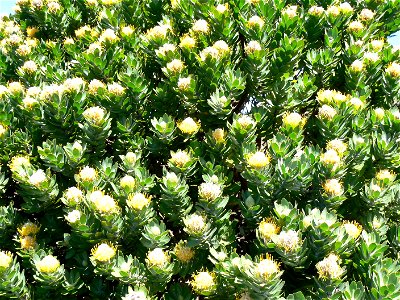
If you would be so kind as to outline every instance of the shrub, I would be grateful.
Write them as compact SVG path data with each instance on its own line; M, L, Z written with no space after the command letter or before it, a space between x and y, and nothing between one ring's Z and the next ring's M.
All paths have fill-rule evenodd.
M2 197L0 203L0 293L4 298L39 299L203 299L399 299L400 187L397 175L400 170L400 51L386 42L385 38L400 28L400 2L375 0L340 2L327 1L235 0L224 1L88 0L17 0L15 14L0 20L0 190Z

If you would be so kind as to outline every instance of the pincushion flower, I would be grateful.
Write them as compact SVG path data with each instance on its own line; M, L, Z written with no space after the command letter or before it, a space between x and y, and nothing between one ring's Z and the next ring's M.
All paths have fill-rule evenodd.
M223 57L230 53L230 49L228 44L224 41L220 40L214 43L212 47L218 51L218 55L219 57Z
M333 254L330 254L329 256L325 258L321 261L316 264L316 266L318 273L320 279L338 279L343 275L344 271L340 266L339 263L340 263L340 259L337 255Z
M101 195L94 192L90 195L90 199L94 206L96 210L102 213L106 214L115 213L119 211L119 207L116 202L111 196L107 195Z
M238 119L237 121L241 128L247 130L251 127L255 125L255 121L250 116L246 115L241 115Z
M366 52L365 54L364 52L363 58L366 63L373 63L377 62L380 58L378 53L374 52Z
M20 239L20 245L21 249L33 249L36 245L36 238L35 236L31 236L27 235L29 236L22 236Z
M383 40L372 40L370 43L372 50L377 52L381 51L384 45L385 41Z
M98 178L98 174L96 170L95 169L88 166L83 167L78 174L79 181L80 180L84 182L93 182L97 180Z
M102 82L100 80L94 79L92 80L91 80L89 84L88 89L89 94L94 95L96 95L97 94L99 90L104 90L106 87L106 85Z
M342 184L339 180L335 179L327 179L322 185L323 189L328 196L333 197L339 196L343 195L344 192Z
M209 32L209 26L206 20L201 19L199 20L198 20L193 24L192 29L194 32L199 33L205 34Z
M81 216L81 212L78 210L74 210L70 212L65 216L65 218L69 223L73 224L80 220Z
M75 44L75 42L73 38L65 38L64 43L63 41L64 46L73 45Z
M272 278L275 274L279 273L280 269L279 268L279 264L275 261L273 260L271 255L266 253L265 257L262 257L259 263L256 264L255 268L255 272L256 276L263 279L267 281Z
M174 253L178 260L182 263L187 263L191 261L194 258L195 252L192 248L186 246L185 243L181 242L179 242L174 248Z
M389 170L385 169L381 170L375 175L376 180L381 181L386 181L386 180L390 182L394 181L396 177L396 174L393 172Z
M7 127L1 124L0 125L0 138L4 136L6 133L8 129Z
M51 255L48 255L43 258L40 261L36 262L36 266L39 272L45 273L47 274L56 272L59 268L60 267L60 263L58 259L55 257Z
M330 149L325 152L326 153L321 154L320 160L322 163L322 164L334 167L336 167L340 164L341 160L340 157L336 151L332 149Z
M223 14L229 10L229 8L228 3L224 3L226 4L218 4L216 7L216 11L217 9L218 13Z
M351 98L349 102L355 109L356 110L357 110L361 109L365 107L365 103L360 99L356 97L352 97L354 98Z
M166 65L166 69L173 74L177 74L181 73L184 70L185 66L183 62L182 61L178 59L174 59Z
M364 26L361 22L357 21L353 21L348 25L348 29L352 32L358 33L362 31L363 29L364 31Z
M42 169L40 169L35 172L29 177L28 182L32 185L36 187L40 187L43 183L47 181L47 177L45 173Z
M132 189L136 186L136 182L135 178L129 175L126 175L120 179L120 184L121 188L127 188Z
M244 48L247 55L254 54L254 53L262 50L260 43L257 41L253 41L255 40L251 41L250 41Z
M347 2L343 2L345 3L341 3L339 6L340 11L344 14L352 14L354 10L351 5Z
M400 64L395 62L391 62L387 68L386 68L385 72L389 75L394 78L400 78Z
M270 164L270 160L271 160L270 156L260 151L258 151L254 153L248 155L246 159L247 161L247 163L251 168L259 170L264 168Z
M38 70L38 66L37 65L34 61L30 60L31 61L26 61L21 68L24 72L28 74L32 74Z
M226 134L223 128L218 128L213 131L212 132L212 136L217 144L220 144L225 142L225 138Z
M346 232L351 238L356 239L358 238L362 231L362 226L358 223L355 221L343 221L342 227L343 226Z
M185 134L192 135L196 133L200 128L200 124L194 121L191 117L186 117L182 122L178 123L177 127Z
M159 248L155 248L147 253L147 261L149 265L150 266L154 266L160 268L164 267L164 266L170 262L170 257L163 249Z
M323 106L319 108L318 115L319 118L322 119L331 120L336 116L337 112L334 108L328 105L324 104Z
M135 32L135 28L132 26L125 26L121 28L121 34L125 36L130 36Z
M179 78L178 83L177 85L179 90L185 92L183 91L188 91L190 87L191 83L191 77L182 77L184 78Z
M127 205L131 208L139 211L144 209L144 208L149 206L151 202L151 197L144 195L146 194L140 193L134 193L136 194L131 194L128 196Z
M64 81L63 85L64 91L71 92L77 92L85 85L85 81L81 78L77 77L75 78L68 78L68 79Z
M61 10L61 6L58 2L52 1L50 2L48 2L47 5L48 11L51 13L56 13L60 11Z
M272 218L267 218L260 222L258 229L258 231L261 237L266 241L270 241L272 237L278 234L280 230L280 228Z
M334 18L339 16L340 14L340 8L338 6L334 5L330 6L329 6L326 11L327 15L331 17L335 17Z
M114 82L107 85L107 89L110 94L114 96L123 96L125 94L125 90L127 90L121 85L118 83Z
M175 45L170 43L166 43L155 51L158 55L164 56L168 54L168 52L174 52L176 51L176 47Z
M30 167L31 165L30 160L28 156L14 156L11 160L9 167L12 172L16 172L17 171L22 167Z
M166 38L168 31L172 28L168 25L159 25L149 29L146 33L146 35L147 39L151 40L158 39L162 39Z
M181 38L179 46L182 48L192 49L193 48L196 46L196 40L188 35L185 35Z
M283 124L290 127L294 128L299 127L303 127L305 123L305 119L299 114L295 112L291 113L286 113L283 117Z
M321 16L324 12L325 11L323 7L319 6L312 6L308 11L309 14L313 16L317 17Z
M85 119L90 122L96 125L100 125L103 121L105 116L105 110L97 106L95 106L93 107L87 108L82 114Z
M11 94L15 95L16 94L22 93L24 91L24 87L23 86L20 82L16 81L14 82L10 82L8 85L8 90Z
M361 60L355 60L350 66L350 70L355 73L359 73L363 71L365 67L363 61Z
M274 235L272 238L273 242L280 248L284 249L287 252L291 252L295 251L301 246L301 242L302 242L299 236L298 232L291 230L286 231L284 230L279 233L279 235Z
M12 262L13 258L11 253L7 251L0 251L0 272L5 270L8 269Z
M258 16L254 15L249 19L247 23L249 27L254 28L258 27L258 29L262 28L264 24L265 23L263 19Z
M373 19L375 15L375 13L369 9L363 9L360 13L359 18L360 20L365 21L369 21Z
M334 150L340 155L338 156L343 156L347 150L348 147L346 143L339 139L335 139L330 141L327 143L326 149L329 150L333 149Z
M189 152L185 150L179 150L176 152L171 152L171 155L170 162L176 166L180 168L184 167L184 166L192 160L192 158Z
M76 205L82 201L83 197L83 193L79 188L75 187L69 187L64 193L64 197L70 205Z
M282 11L282 15L285 15L289 17L289 18L293 18L297 16L297 11L298 7L295 5L291 5L293 6L289 6Z
M210 59L218 59L220 56L218 50L212 47L207 47L201 51L200 54L200 60L204 62L205 61L209 58Z
M108 262L115 257L116 253L116 248L113 244L109 243L103 243L96 245L91 251L91 255L92 259L103 263Z
M205 295L210 295L216 292L217 286L215 275L214 273L206 271L201 271L194 275L192 281L190 281L190 284L195 292L198 294Z
M32 222L28 221L18 228L18 232L21 236L36 235L39 231L40 229L38 225Z
M189 234L195 235L199 235L203 234L205 230L207 225L205 217L202 216L198 214L194 213L195 214L188 215L183 221L187 230Z
M209 201L213 201L220 197L222 194L222 187L218 184L211 182L204 182L206 183L202 183L199 187L199 192L198 190L199 196L200 198Z

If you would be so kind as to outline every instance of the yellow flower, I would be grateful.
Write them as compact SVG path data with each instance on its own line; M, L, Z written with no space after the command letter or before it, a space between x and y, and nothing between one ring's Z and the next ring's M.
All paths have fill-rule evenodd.
M121 34L125 36L130 36L134 33L135 29L133 26L125 26L121 28Z
M344 270L340 267L339 262L340 264L340 259L337 255L333 254L330 254L329 256L325 258L321 261L316 264L316 267L318 272L319 278L324 279L337 279L341 277L344 272Z
M347 150L347 144L342 141L343 140L337 139L335 139L328 142L326 148L328 150L332 149L336 151L340 156L344 156L343 155Z
M7 127L1 124L0 125L0 137L2 137L6 134L7 130Z
M254 15L256 16L253 16L249 19L247 23L249 27L253 28L258 27L259 29L262 28L264 24L264 20L258 16Z
M118 41L119 39L114 30L110 29L105 29L100 36L99 41L101 42L105 42L114 43Z
M228 44L224 41L220 40L216 42L215 42L212 47L218 51L218 55L219 57L223 57L230 53L230 49Z
M280 271L279 267L279 263L273 260L271 255L266 253L265 258L261 258L260 262L256 265L255 270L255 274L259 277L265 279L263 280L268 280Z
M215 200L222 195L222 187L218 184L211 182L204 182L206 183L202 183L199 187L198 194L199 192L199 197L208 201L213 201Z
M75 43L74 39L72 38L65 38L64 42L63 42L65 46L70 45L74 45Z
M273 242L280 248L282 248L287 252L292 252L296 250L300 247L301 243L301 240L297 232L293 230L289 230L287 231L281 231L279 234L272 237Z
M347 2L343 2L345 3L341 3L339 6L340 11L344 14L352 14L354 10L351 5Z
M383 181L388 180L391 182L395 180L396 176L396 174L390 170L384 169L385 170L381 170L376 174L375 178L379 181Z
M126 175L120 179L120 184L121 188L127 188L132 189L136 186L136 182L135 178L129 175Z
M372 11L368 9L363 9L360 13L359 18L360 20L365 21L369 21L373 19L375 15L376 14Z
M357 110L361 109L365 107L365 103L360 99L356 97L354 97L350 99L350 104Z
M206 61L207 58L213 59L217 59L219 58L219 54L218 50L212 47L207 47L201 51L200 54L200 60L202 61Z
M90 198L96 209L97 210L102 213L114 213L120 210L116 202L111 196L105 195L99 196L101 195L96 196L95 198L94 193L90 196Z
M83 192L79 189L75 187L70 187L64 192L64 196L66 200L67 200L69 205L76 205L81 202L81 201L83 198Z
M217 144L220 144L225 142L225 134L226 136L224 129L220 128L217 128L212 132L212 136Z
M200 127L199 123L196 123L191 117L187 117L181 122L176 126L185 134L191 135L197 132L200 128Z
M8 268L11 265L13 258L11 253L7 251L0 251L0 270L4 270Z
M195 292L199 294L203 294L208 295L212 294L216 291L217 287L216 279L214 273L206 271L202 271L204 272L199 272L193 276L193 278L191 282L190 280L190 284Z
M29 110L33 108L33 107L39 103L36 99L29 97L25 97L22 101L22 107L27 110Z
M335 168L339 165L341 160L340 157L337 152L333 149L330 149L325 152L326 153L321 154L320 161L325 165L329 165Z
M94 79L90 81L88 89L89 94L94 95L96 95L100 89L104 90L106 87L106 85L102 82L96 79Z
M363 29L364 31L364 26L361 22L357 21L353 21L348 25L348 29L352 32L358 33L362 31Z
M216 6L216 10L221 14L223 14L229 10L229 8L228 3L224 3L226 4L220 4Z
M321 16L324 12L325 11L323 7L317 6L312 6L308 11L309 14L313 16Z
M356 239L358 238L362 231L362 226L358 223L355 221L349 222L351 221L343 221L343 224L342 224L346 232L351 238Z
M9 165L11 171L14 172L18 170L19 168L23 167L27 167L31 166L30 160L28 156L14 156L11 160L10 164Z
M125 93L125 88L119 84L114 82L115 83L108 84L107 87L108 91L111 95L118 96L123 96Z
M339 16L340 14L340 8L337 6L330 6L328 7L326 13L327 11L328 16L335 17Z
M383 48L385 41L383 40L372 40L370 43L371 46L373 51L379 52Z
M334 98L336 91L334 90L328 90L322 89L318 91L317 96L318 101L322 104L328 104L332 102Z
M15 94L22 93L24 90L24 88L20 82L10 82L8 85L8 89L10 93L14 95Z
M187 150L181 151L183 150L179 150L176 152L171 152L171 156L170 161L171 163L179 168L181 168L183 167L192 160L191 154L186 151Z
M179 90L185 92L183 91L188 91L190 87L191 83L191 77L187 77L183 78L179 78L177 85Z
M319 118L323 119L332 120L337 113L337 111L332 107L328 105L324 104L321 108L319 108L318 114Z
M192 27L192 30L197 33L201 33L205 34L208 33L209 29L209 26L206 20L200 19L195 22Z
M286 8L282 11L282 14L288 16L289 18L293 18L297 16L297 11L298 7L295 5L291 5L293 6L290 6Z
M271 240L271 237L277 234L280 230L280 228L272 218L267 218L262 221L261 221L259 225L258 230L262 238L267 241Z
M95 169L88 166L86 166L79 172L78 177L79 179L84 182L93 182L98 179L98 174L96 170Z
M325 181L322 186L327 195L331 197L339 196L343 195L344 192L342 184L339 180L335 179L329 179Z
M22 226L17 229L20 235L23 236L33 235L33 236L37 234L38 233L40 229L38 225L29 221L25 223Z
M241 128L244 129L248 129L255 124L255 122L250 116L246 115L241 115L238 119L237 121Z
M97 261L104 262L109 262L116 254L116 247L111 243L103 243L95 246L91 251L92 258Z
M19 55L22 56L26 56L30 54L32 50L32 48L28 45L22 44L24 45L20 45L17 50L16 50Z
M151 202L151 197L144 195L146 194L141 193L137 193L135 194L130 194L128 197L127 201L127 205L131 208L139 211L144 209L144 208L149 206Z
M78 77L74 78L69 78L63 82L63 87L66 92L79 92L81 88L85 85L85 81L81 78Z
M106 6L109 6L118 4L122 1L120 0L101 0L101 3Z
M76 37L81 38L83 37L92 30L90 26L85 25L85 26L78 28L80 29L75 30L75 33Z
M260 43L257 41L253 41L255 40L251 41L246 45L244 49L245 49L246 54L249 55L262 50Z
M51 1L53 2L48 2L47 5L48 11L51 13L55 13L60 11L61 9L61 5L57 2Z
M187 35L184 35L181 39L179 46L182 48L192 49L193 48L196 46L196 40L193 38Z
M391 62L393 63L390 63L388 67L387 67L385 71L392 77L395 78L400 78L400 64L395 62Z
M186 246L185 243L181 242L174 247L174 253L179 261L183 263L187 263L192 260L195 254L195 251L191 248Z
M36 245L36 237L34 236L22 236L20 239L21 248L24 249L31 249L35 247Z
M378 53L374 52L366 52L366 54L365 52L363 56L364 62L365 60L367 64L372 63L373 63L377 62L380 58Z
M199 235L203 233L207 226L205 217L202 216L198 214L195 213L188 216L184 219L184 223L187 230L188 230L189 234L195 235Z
M59 260L55 257L51 255L48 255L43 258L40 261L36 262L36 266L39 271L39 272L46 273L53 273L57 271L60 266L60 264Z
M261 169L269 165L270 161L270 156L260 151L255 152L255 153L248 155L247 160L247 164L252 168L257 169Z
M378 120L382 120L384 118L385 114L385 110L381 108L376 108L375 110L374 108L374 113L376 117Z
M185 67L184 63L180 60L179 59L175 59L168 63L167 62L166 69L169 71L174 74L178 74L182 72Z
M283 118L283 124L287 126L289 126L293 128L299 127L303 127L305 123L305 119L303 119L301 115L295 112L291 113L286 113Z
M167 34L167 32L172 28L168 25L159 25L149 29L146 33L146 35L147 39L151 40L156 39L162 39L166 38Z
M95 106L93 107L87 108L82 114L85 119L90 122L96 125L100 125L104 119L105 115L105 110L97 106Z
M350 70L355 73L359 73L363 71L364 69L364 64L362 60L355 60L350 66Z
M159 268L161 268L163 267L170 262L170 256L160 248L155 248L147 253L147 261L150 266L155 266Z
M24 72L28 74L32 74L37 71L38 67L36 63L34 61L30 60L31 61L26 61L21 68Z

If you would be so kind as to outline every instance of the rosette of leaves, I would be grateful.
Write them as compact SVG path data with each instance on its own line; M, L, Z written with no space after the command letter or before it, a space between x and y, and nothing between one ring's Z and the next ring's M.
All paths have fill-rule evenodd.
M148 277L149 283L149 287L153 292L158 291L163 291L166 287L166 283L169 282L173 274L174 268L174 262L171 262L171 257L167 251L160 248L156 248L151 250L147 253L146 260L146 266L149 274Z
M156 220L158 219L154 219L144 226L142 234L140 241L142 245L149 249L160 248L165 247L169 243L170 239L170 234L168 230L166 230L166 225L161 221Z
M190 211L193 205L189 196L188 197L189 187L186 182L185 178L172 172L169 172L164 169L164 176L162 177L160 186L161 190L161 195L159 203L159 208L162 213L171 221L177 223L182 222L182 218L187 215Z
M162 117L158 118L153 118L151 121L152 126L151 129L155 136L153 137L147 137L150 149L154 152L156 152L165 147L164 145L171 145L176 136L175 137L175 132L176 128L174 119L170 116L165 113Z
M27 284L24 272L21 268L16 256L14 256L9 252L0 251L1 260L0 273L0 295L7 298L12 299L30 299L31 292Z

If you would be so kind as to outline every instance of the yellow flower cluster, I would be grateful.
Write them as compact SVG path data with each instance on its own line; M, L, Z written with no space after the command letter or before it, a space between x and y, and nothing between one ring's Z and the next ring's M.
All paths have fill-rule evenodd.
M149 206L151 202L151 197L144 195L146 194L140 193L136 193L134 194L130 194L128 197L127 201L127 205L131 208L135 210L140 211Z
M262 169L269 165L270 163L271 157L267 154L261 151L257 151L257 152L251 154L247 156L246 161L247 159L247 164L252 168L258 170Z
M280 230L280 228L272 218L267 218L260 222L258 229L260 236L266 241L270 241L272 237L278 234Z
M192 135L196 133L197 133L200 128L200 124L194 121L191 117L187 117L181 122L177 124L177 126L181 131L183 133L188 135Z
M362 227L360 224L355 221L343 221L342 227L343 226L346 232L351 238L356 239L358 238L361 233L363 228Z
M170 257L167 252L163 251L163 249L159 248L155 248L147 253L147 264L148 262L149 266L154 267L154 266L160 268L165 267L170 261Z
M24 249L31 249L35 247L36 243L36 235L39 231L40 229L38 225L29 221L22 225L17 229L19 234L20 234L20 240L21 248Z
M116 202L111 196L107 195L106 195L101 191L95 191L88 195L89 202L90 201L93 205L94 207L98 212L106 214L110 214L118 212L120 209Z
M11 253L7 251L0 251L0 272L9 268L12 262L13 258Z
M329 256L325 258L321 261L316 264L316 267L318 272L319 278L324 279L337 279L341 277L345 271L340 267L339 262L340 264L340 259L337 255L333 254L330 254Z
M115 257L116 253L116 247L111 243L103 243L96 245L91 251L91 255L92 259L103 263L108 262L113 258Z
M343 195L344 192L342 184L339 180L335 179L328 179L322 185L323 188L326 194L331 197L334 197Z
M171 152L171 155L170 162L174 165L180 168L184 167L184 166L192 160L190 153L185 150L179 150L176 152Z
M43 258L40 261L36 262L36 266L39 272L48 274L56 272L59 268L60 267L60 263L58 259L55 257L51 255L48 255Z
M217 287L216 277L214 273L206 271L201 271L194 275L192 281L190 281L190 284L195 292L199 294L205 294L209 295L214 293L216 291Z
M183 263L187 263L191 261L193 258L195 254L195 251L191 248L186 246L185 243L181 242L174 247L174 253L178 260Z
M255 273L257 277L262 278L265 280L269 280L280 271L279 265L280 264L273 260L273 259L271 255L270 254L266 254L264 258L263 256L260 261L255 267Z

